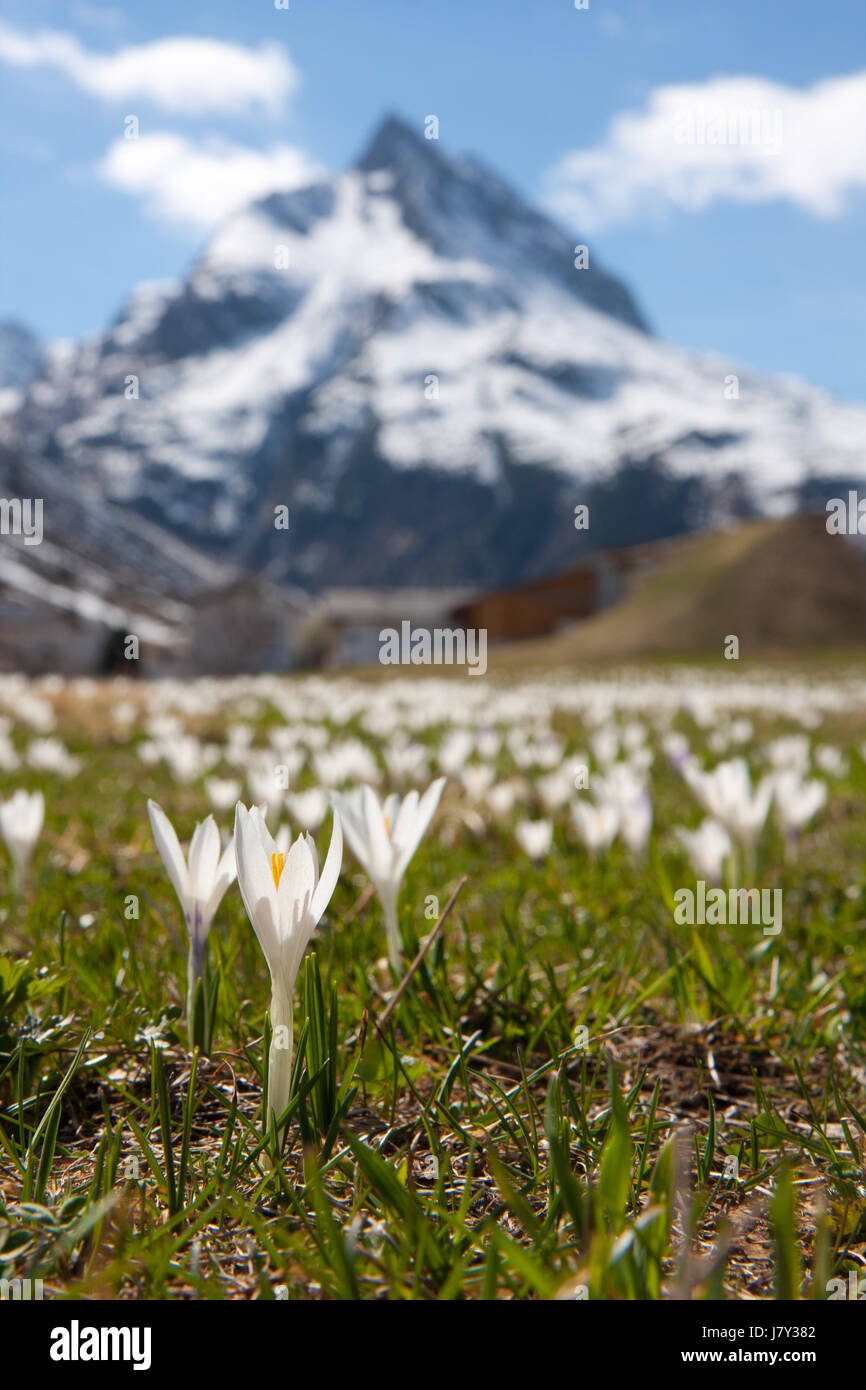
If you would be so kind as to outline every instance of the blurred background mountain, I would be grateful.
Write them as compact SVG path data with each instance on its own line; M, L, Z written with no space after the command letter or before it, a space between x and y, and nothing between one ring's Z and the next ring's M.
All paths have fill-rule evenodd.
M123 663L122 636L137 633L148 670L283 669L297 664L375 659L377 631L402 617L414 622L482 624L479 615L497 613L493 638L540 637L605 610L622 611L615 632L592 620L571 652L701 649L718 625L737 631L734 614L771 646L865 638L859 553L839 540L845 552L838 583L825 582L840 552L804 530L744 525L740 541L699 541L677 554L648 546L692 531L725 532L758 518L790 517L866 480L866 412L794 379L763 375L717 357L686 352L656 338L639 306L638 296L491 170L471 158L452 156L396 116L383 122L359 160L344 173L251 203L216 232L181 283L142 284L106 332L81 343L46 346L17 322L0 324L0 493L44 500L44 540L38 545L7 535L0 544L0 664L28 669L108 670ZM719 556L750 557L735 584ZM695 581L710 554L718 583Z

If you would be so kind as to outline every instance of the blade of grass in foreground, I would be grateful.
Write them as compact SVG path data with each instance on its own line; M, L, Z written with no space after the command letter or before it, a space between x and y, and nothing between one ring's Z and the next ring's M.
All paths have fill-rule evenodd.
M39 1183L43 1193L50 1174L61 1116L60 1109L62 1099L76 1072L89 1040L90 1030L86 1029L70 1065L58 1086L46 1111L33 1134L27 1149L26 1173L24 1183L24 1200L31 1200ZM46 1135L37 1172L34 1177L34 1168L37 1143L44 1131Z

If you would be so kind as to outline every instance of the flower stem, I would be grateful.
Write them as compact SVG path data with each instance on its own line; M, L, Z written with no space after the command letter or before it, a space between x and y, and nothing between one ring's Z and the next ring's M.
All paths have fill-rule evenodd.
M395 975L399 976L401 972L403 949L398 920L396 899L390 900L383 901L383 906L386 928L387 938L388 958Z
M207 943L194 935L189 940L189 954L186 958L186 1032L189 1038L189 1051L192 1052L196 1044L196 987L204 972L204 951Z
M289 1105L293 1046L293 1002L291 992L273 987L270 1009L271 1035L269 1058L267 1106L267 1120L270 1127L271 1115L276 1121Z

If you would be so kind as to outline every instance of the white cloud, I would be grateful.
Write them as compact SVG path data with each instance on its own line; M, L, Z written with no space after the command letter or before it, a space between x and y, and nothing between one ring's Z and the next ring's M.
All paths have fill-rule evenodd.
M218 139L194 143L174 133L164 132L141 136L138 140L117 139L109 148L96 173L110 185L144 198L146 210L153 216L195 228L210 227L250 201L274 191L285 190L307 183L320 172L299 148L283 144L260 151Z
M0 23L0 61L19 67L50 67L65 73L81 90L105 100L130 102L141 98L169 111L191 115L214 113L236 114L256 107L277 113L298 83L297 72L286 50L277 43L264 43L256 49L214 39L190 37L173 37L121 48L110 55L87 50L74 36L49 29L28 35Z
M566 155L546 177L546 201L553 210L587 231L669 208L696 212L720 200L754 203L786 200L820 217L837 217L844 209L846 194L866 188L866 71L819 82L802 91L758 77L720 77L701 83L663 86L652 92L643 110L624 112L614 118L601 144Z

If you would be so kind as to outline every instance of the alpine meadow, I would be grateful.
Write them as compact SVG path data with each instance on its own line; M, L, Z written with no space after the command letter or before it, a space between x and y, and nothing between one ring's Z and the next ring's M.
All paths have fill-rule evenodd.
M48 1377L96 1369L231 1380L295 1356L297 1325L275 1304L423 1303L580 1305L565 1316L579 1358L638 1375L715 1364L847 1370L857 1357L856 1322L834 1304L866 1300L866 394L862 355L866 16L844 0L728 0L724 7L641 0L238 1L0 0L0 165L4 185L0 291L0 1346Z

